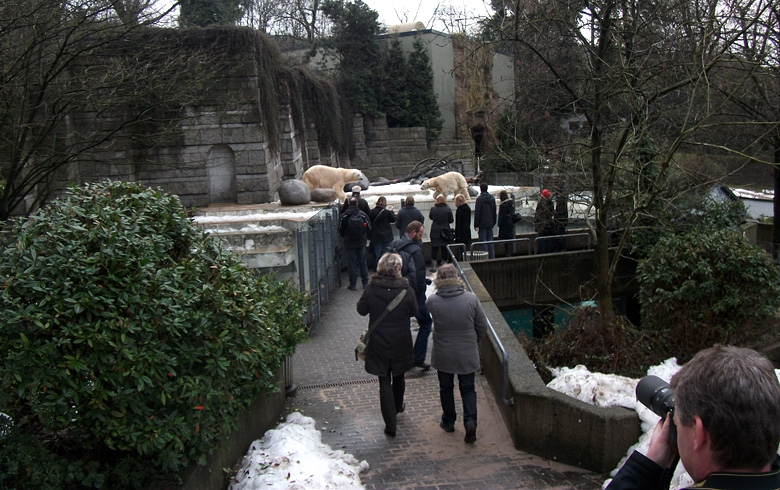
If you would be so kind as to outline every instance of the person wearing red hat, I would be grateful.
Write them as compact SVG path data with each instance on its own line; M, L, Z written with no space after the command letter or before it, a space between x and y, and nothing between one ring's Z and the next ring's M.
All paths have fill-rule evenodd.
M555 229L554 214L555 216L554 204L551 198L551 194L549 190L543 189L541 193L541 198L537 205L534 218L535 230L537 234L536 249L536 253L547 253L552 252L553 240L542 238L555 235Z

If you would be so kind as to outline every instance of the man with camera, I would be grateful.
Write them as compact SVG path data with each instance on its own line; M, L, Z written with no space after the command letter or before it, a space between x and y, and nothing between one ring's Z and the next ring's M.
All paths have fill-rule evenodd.
M667 407L652 435L647 455L634 451L607 488L613 490L636 489L668 489L678 458L696 484L693 488L722 489L780 489L780 470L777 453L780 442L780 384L771 363L759 353L749 349L718 345L698 353L671 379L671 393L666 404L657 404L644 400L637 387L637 398L658 414L658 405Z

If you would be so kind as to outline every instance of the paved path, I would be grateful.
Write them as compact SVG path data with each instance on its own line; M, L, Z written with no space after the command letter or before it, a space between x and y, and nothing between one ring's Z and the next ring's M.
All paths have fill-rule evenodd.
M288 398L287 408L313 418L321 431L323 442L335 449L341 449L370 464L370 470L363 474L362 481L367 489L449 490L464 489L566 489L599 490L605 476L544 459L515 449L486 380L478 374L476 386L478 397L478 427L476 444L466 444L457 389L458 422L454 433L445 433L438 425L441 413L438 395L438 381L434 370L424 373L410 371L407 375L405 413L399 414L396 438L384 436L376 377L366 374L362 363L354 360L354 344L367 323L365 318L358 315L354 307L363 290L351 291L343 287L332 292L329 304L323 309L320 322L312 329L309 341L299 346L293 360L293 377L298 388L295 396Z

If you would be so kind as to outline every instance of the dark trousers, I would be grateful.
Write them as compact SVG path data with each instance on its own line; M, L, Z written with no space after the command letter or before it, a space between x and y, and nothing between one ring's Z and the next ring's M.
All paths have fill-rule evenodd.
M366 260L366 250L365 246L358 248L346 248L346 252L348 261L349 285L353 289L356 285L358 273L360 274L363 286L365 286L368 282L368 270Z
M475 373L457 375L463 408L464 427L473 424L476 428L477 420L477 398L475 388ZM457 417L456 412L454 396L454 374L438 371L438 375L440 391L440 399L443 412L442 417L442 421L445 425L454 426Z
M387 431L396 432L397 413L402 409L405 391L405 383L404 374L396 376L379 376L380 400L380 408Z
M431 246L431 265L433 266L439 256L439 252L441 252L441 260L438 260L439 265L440 264L445 261L449 261L449 253L446 248L446 246Z

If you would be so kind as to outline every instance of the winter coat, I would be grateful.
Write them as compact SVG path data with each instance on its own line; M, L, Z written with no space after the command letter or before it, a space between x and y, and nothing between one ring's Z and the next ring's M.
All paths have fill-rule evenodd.
M565 197L559 194L557 194L554 200L555 206L554 214L555 224L555 235L561 235L565 234L565 229L568 223L568 205Z
M414 206L404 206L398 213L396 221L396 227L400 230L400 234L403 235L406 233L406 229L409 223L413 221L418 221L424 225L424 217L420 211Z
M453 214L449 206L445 203L440 203L432 207L429 213L429 217L432 222L429 234L432 247L439 247L446 246L449 242L442 238L441 230L444 228L449 228L451 223L454 221Z
M358 201L358 209L362 210L366 215L370 215L370 207L367 201L358 195L353 194L350 198L349 196L342 205L340 212L343 214L348 209L349 205L349 199L352 197L357 197Z
M373 324L391 301L405 288L407 293L400 303L372 330L366 350L365 369L368 373L379 376L399 376L414 366L412 334L410 328L410 318L417 314L418 306L414 292L405 278L392 278L373 274L357 304L357 312L362 316L369 315L369 326Z
M609 484L606 490L668 490L674 471L663 468L639 452L634 451ZM777 464L779 460L776 456L768 473L740 473L718 472L712 473L706 477L704 481L689 488L698 488L726 490L775 489L780 489L780 468Z
M350 249L366 248L367 238L371 230L369 217L355 206L351 206L341 215L339 226L339 231L343 239L345 248ZM366 230L361 239L352 238L347 234L347 229L349 217L357 213L361 213L368 224Z
M437 293L429 297L425 303L434 321L431 365L438 371L454 374L468 374L476 372L480 367L478 344L487 331L488 322L476 294L465 291L462 281L458 278L436 281Z
M372 226L372 233L371 237L372 241L377 241L381 243L393 241L394 237L390 224L396 221L395 213L385 207L376 206L370 213L369 216Z
M403 234L400 239L394 240L388 248L395 250L401 250L408 255L409 264L404 264L403 272L405 277L407 277L411 286L416 292L417 296L424 296L427 288L426 277L425 259L420 244L411 240L408 235Z
M471 241L471 207L465 203L457 207L455 215L455 230L456 242L469 246Z
M500 203L498 213L498 239L511 239L515 238L515 225L513 217L515 211L514 204L514 200L510 198Z
M541 198L538 203L535 212L534 221L536 233L540 236L551 236L555 234L554 213L554 206L553 201L549 198Z
M474 228L481 228L492 229L496 223L496 202L494 197L487 192L482 192L476 199L474 215Z

